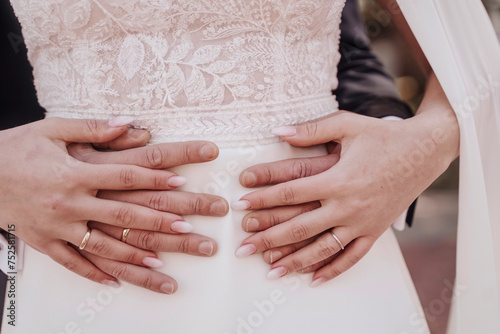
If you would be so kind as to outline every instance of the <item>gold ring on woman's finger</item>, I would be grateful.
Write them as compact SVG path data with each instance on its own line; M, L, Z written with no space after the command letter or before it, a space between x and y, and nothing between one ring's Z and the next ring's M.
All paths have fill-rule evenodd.
M86 246L90 238L91 232L92 232L91 228L88 228L88 229L81 242L79 248L81 250L83 250Z
M128 237L129 231L130 233L130 228L127 228L123 230L121 240L122 242L126 243L126 241Z

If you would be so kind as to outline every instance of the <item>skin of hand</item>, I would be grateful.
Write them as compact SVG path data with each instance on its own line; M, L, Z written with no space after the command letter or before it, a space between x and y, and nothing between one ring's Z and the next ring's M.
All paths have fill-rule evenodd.
M126 156L125 151L110 153L109 163L103 159L102 153L85 156L89 159L102 159L100 164L79 161L68 154L68 149L81 153L82 149L69 145L73 143L100 143L102 148L125 148L137 146L148 141L150 135L128 128L133 119L126 117L118 117L109 121L87 120L75 120L52 118L0 132L0 151L4 157L0 162L0 211L0 228L7 230L9 225L15 225L15 233L29 245L74 272L95 282L114 286L118 284L116 277L158 292L170 294L176 292L177 284L172 278L147 268L162 266L154 252L131 246L140 244L139 236L132 232L126 244L95 228L81 256L77 249L88 229L87 221L97 221L114 228L105 230L111 234L129 228L179 236L192 228L177 214L155 210L146 205L134 204L132 200L126 201L127 191L148 189L162 192L177 188L187 180L170 172L151 168L168 165L168 161L179 164L211 161L217 157L218 149L215 144L207 142L194 142L139 148ZM216 242L209 238L193 235L186 242L187 235L170 246L172 251L196 252L192 247L205 241L212 242L212 255L216 250ZM116 191L124 191L124 201L114 200ZM131 163L140 159L141 155L147 160L141 164ZM163 196L155 195L156 199L161 202ZM140 198L144 200L148 197L144 193ZM89 260L93 261L100 269L93 265ZM210 198L208 202L217 200Z
M416 116L410 119L398 122L375 119L347 112L339 112L326 119L294 127L277 128L273 132L292 145L305 147L329 142L329 154L324 157L290 160L254 166L242 172L240 179L242 186L253 187L275 184L276 185L246 195L233 205L233 209L246 210L257 210L246 215L242 222L243 229L254 234L244 240L235 255L244 256L262 252L266 262L273 264L267 278L274 279L293 272L314 272L312 286L317 286L343 273L360 260L397 217L440 175L459 154L459 132L457 120L436 78L432 75L429 81L426 95ZM332 230L346 248L343 252L332 234Z

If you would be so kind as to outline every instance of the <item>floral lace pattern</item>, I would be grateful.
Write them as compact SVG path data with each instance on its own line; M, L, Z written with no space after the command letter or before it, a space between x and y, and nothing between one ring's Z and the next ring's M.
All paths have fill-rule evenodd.
M337 85L336 66L340 56L338 51L340 18L345 0L126 0L10 0L21 23L30 61L34 69L35 83L40 104L47 110L49 116L109 118L114 115L134 115L137 119L137 125L146 127L161 135L157 140L183 140L182 116L176 126L168 125L168 116L191 115L190 122L184 126L191 129L188 139L193 139L194 125L200 132L198 137L205 138L203 129L216 126L217 120L224 120L223 124L209 132L231 137L242 130L226 123L230 119L240 125L250 121L267 126L300 123L335 111L334 97L330 97L327 110L323 110L324 100ZM242 111L243 118L227 117L223 110ZM242 110L251 106L256 107L257 115L254 119ZM306 109L297 109L296 101L303 106L305 101L309 101ZM286 122L280 113L289 113Z

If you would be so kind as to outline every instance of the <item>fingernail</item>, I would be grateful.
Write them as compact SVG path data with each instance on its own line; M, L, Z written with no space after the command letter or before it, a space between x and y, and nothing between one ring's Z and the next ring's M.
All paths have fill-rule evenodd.
M312 286L313 288L318 286L326 282L326 279L324 278L319 278L315 280L310 284L311 288Z
M184 185L188 182L186 177L180 176L173 176L168 179L168 186L173 187L179 187Z
M162 261L156 258L152 257L145 257L142 261L143 264L148 267L153 268L159 268L163 266L164 265Z
M249 187L250 187L254 186L257 182L257 178L254 172L245 172L242 178L244 182L244 186Z
M240 247L236 252L236 257L245 257L254 254L256 251L257 250L255 245L251 244L247 244Z
M172 294L174 290L174 285L170 283L164 283L160 286L160 290L165 293L168 294Z
M176 221L171 224L171 230L180 233L190 233L194 229L193 225L190 224L184 221Z
M211 204L210 209L211 214L216 215L222 215L226 213L227 212L227 208L226 203L224 200L218 200Z
M280 127L272 129L272 133L279 136L285 136L283 137L293 136L297 134L297 131L295 127L289 126L283 126L285 127Z
M210 256L213 254L214 246L212 242L208 241L204 241L199 245L198 249L200 253L205 255Z
M148 133L148 131L139 129L129 128L128 131L128 136L132 138L139 139L145 137Z
M101 282L104 285L108 286L112 288L119 288L120 286L120 284L116 281L106 279Z
M238 211L242 211L246 210L250 208L250 202L246 200L241 200L239 201L233 202L231 206L232 209Z
M259 226L259 222L257 219L253 218L248 218L246 224L246 231L249 232L258 230Z
M273 263L277 261L283 257L283 254L279 251L272 251L270 254L270 262Z
M269 280L273 280L281 277L287 274L288 272L288 270L284 267L278 267L273 269L268 273L267 277Z
M127 125L128 125L134 121L134 118L130 116L120 116L110 119L108 123L110 127L115 127L113 128L121 127Z
M210 160L212 160L217 157L218 153L218 149L216 145L214 144L205 144L201 147L200 152L200 156L205 159Z

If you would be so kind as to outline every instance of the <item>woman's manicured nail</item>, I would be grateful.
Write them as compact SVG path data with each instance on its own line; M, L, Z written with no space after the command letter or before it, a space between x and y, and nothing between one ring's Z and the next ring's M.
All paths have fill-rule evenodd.
M279 251L272 251L270 254L270 263L273 263L277 261L283 257L283 254Z
M242 178L244 182L244 186L249 187L250 187L254 186L257 182L257 178L254 172L244 172Z
M165 293L168 294L172 294L174 290L174 285L170 283L166 282L167 283L163 283L160 287L160 290Z
M123 126L128 125L134 121L134 118L130 116L119 116L112 119L110 119L108 123L110 127L118 128Z
M313 288L318 286L326 282L326 279L324 278L318 278L312 282L310 286L313 287Z
M200 152L200 156L205 159L210 160L212 160L217 157L218 153L218 149L216 145L214 144L205 144L201 147Z
M190 224L184 221L176 221L171 224L171 230L180 233L189 233L193 231L194 227Z
M238 211L242 211L246 210L250 208L250 202L246 200L241 200L239 201L233 202L231 206L232 209Z
M204 241L199 245L198 249L200 253L205 255L210 256L212 255L214 250L214 246L212 242L210 241Z
M286 137L293 136L297 134L297 131L295 127L291 126L283 126L285 127L280 127L272 129L272 133L279 136Z
M152 257L147 257L143 259L142 262L145 266L152 268L159 268L163 266L163 262L160 260L156 258Z
M256 251L257 250L255 245L251 244L247 244L240 247L236 252L236 256L239 257L245 257L254 254Z
M120 284L116 281L106 279L101 282L101 283L112 288L119 288L120 286Z
M179 187L184 185L188 182L186 177L181 176L173 176L168 179L168 186L173 187Z
M135 129L131 127L128 130L128 136L132 138L139 139L140 139L148 135L148 131L140 129Z
M253 218L248 218L246 224L246 231L249 232L257 231L259 227L259 222L257 219Z
M284 267L278 267L273 269L268 273L267 278L270 280L274 280L279 278L287 274L288 272L288 270Z
M226 213L227 211L227 206L225 201L223 200L218 200L211 204L210 209L210 213L214 215L222 215Z

